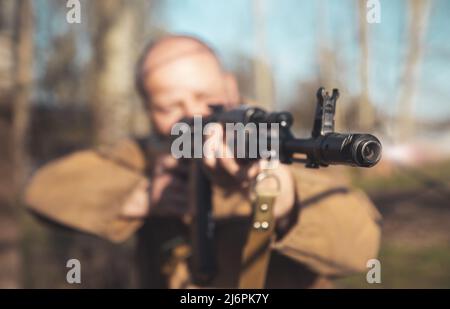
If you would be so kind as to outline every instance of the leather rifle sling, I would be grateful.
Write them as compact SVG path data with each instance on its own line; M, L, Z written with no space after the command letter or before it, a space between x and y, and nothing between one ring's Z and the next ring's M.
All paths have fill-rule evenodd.
M262 193L257 193L254 204L254 209L253 220L243 252L241 264L241 270L239 284L239 288L247 289L264 288L271 251L271 245L274 235L274 228L275 222L273 212L273 208L278 192L266 192Z

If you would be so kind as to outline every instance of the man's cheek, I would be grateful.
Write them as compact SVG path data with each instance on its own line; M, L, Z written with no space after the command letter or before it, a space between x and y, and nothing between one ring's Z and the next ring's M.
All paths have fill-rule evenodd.
M171 134L171 130L172 126L176 123L176 120L174 116L160 113L156 113L152 115L151 120L153 127L157 132L158 133L163 135L168 136Z

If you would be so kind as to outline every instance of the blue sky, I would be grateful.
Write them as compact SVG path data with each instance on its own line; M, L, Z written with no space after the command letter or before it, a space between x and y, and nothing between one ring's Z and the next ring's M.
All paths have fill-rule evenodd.
M268 63L273 72L276 90L276 107L283 107L295 93L294 86L303 80L308 80L317 76L317 35L321 33L332 50L336 52L345 70L333 78L341 80L352 94L358 95L360 87L358 78L359 66L359 57L356 6L358 0L260 0L265 10L265 43ZM215 48L225 63L231 67L239 54L253 57L256 51L255 24L252 13L254 0L154 0L158 6L149 12L148 28L157 27L173 32L193 34L205 40ZM371 98L376 107L392 114L397 112L398 87L406 53L408 15L407 10L407 0L381 0L381 24L369 24L369 89ZM450 119L450 0L432 0L432 8L428 27L419 83L414 103L414 112L417 118L434 119ZM63 35L72 27L77 27L78 52L77 60L81 62L89 57L87 24L74 26L65 23L65 12L53 12L52 0L36 0L37 14L37 31L36 42L38 50L37 71L42 73L48 55L47 50L53 35ZM319 31L316 23L320 17L323 21L323 29ZM82 6L86 6L86 0L82 0ZM86 20L88 16L83 16L81 20Z
M321 17L325 20L323 32L330 47L337 52L346 69L346 73L336 77L344 79L350 91L357 95L360 88L357 77L358 72L359 54L357 43L358 36L356 23L355 0L324 0L320 1L278 0L262 0L265 8L265 20L266 45L269 64L273 71L276 84L278 106L283 106L283 102L293 94L292 89L299 80L308 79L317 74L316 67L316 52L317 18ZM152 12L151 19L153 25L175 32L194 34L206 40L216 48L227 63L231 63L235 54L240 53L252 56L255 52L254 22L252 18L252 1L246 0L213 1L197 0L165 0L160 2L158 10ZM381 0L381 24L369 24L369 45L370 95L377 107L392 113L396 112L397 89L406 52L407 28L407 2L399 0ZM415 115L420 118L442 119L450 117L450 1L442 0L434 0L432 5L419 84L415 101Z

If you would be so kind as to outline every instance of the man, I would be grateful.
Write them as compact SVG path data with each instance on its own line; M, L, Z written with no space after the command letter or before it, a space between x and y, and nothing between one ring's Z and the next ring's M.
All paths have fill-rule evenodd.
M192 254L189 232L193 210L188 207L188 182L192 175L182 160L177 160L169 153L151 151L146 143L140 143L130 139L92 151L80 152L46 166L35 175L27 191L27 202L35 212L65 224L117 242L123 241L138 231L138 255L142 287L185 287L196 286L190 261ZM269 265L256 271L267 272L267 279L259 286L274 287L314 287L327 286L329 278L365 269L366 261L377 256L380 233L377 223L379 215L369 201L362 193L324 179L313 171L281 165L271 172L280 180L280 193L273 203L275 242L271 245ZM237 85L233 76L224 71L212 49L196 38L184 36L170 36L159 40L146 48L138 64L136 78L138 90L143 99L156 136L161 140L168 137L174 124L183 118L210 114L210 103L219 103L229 107L237 106L240 101ZM241 271L243 254L250 244L246 243L252 230L249 219L252 213L251 184L261 171L258 163L240 164L233 158L210 155L202 158L203 168L213 186L213 214L216 225L215 252L217 259L217 271L209 285L215 287L237 287L243 276ZM214 154L216 149L212 146L204 150L209 154ZM221 134L214 134L209 138L216 139L216 148Z

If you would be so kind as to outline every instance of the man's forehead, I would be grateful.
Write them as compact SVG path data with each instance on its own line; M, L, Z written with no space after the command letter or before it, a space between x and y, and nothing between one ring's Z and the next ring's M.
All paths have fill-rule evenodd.
M217 58L207 46L200 42L190 38L167 38L160 41L153 46L146 56L144 64L144 74L145 76L168 64L172 63L183 58L184 60L198 56L203 56L210 57L218 62Z

